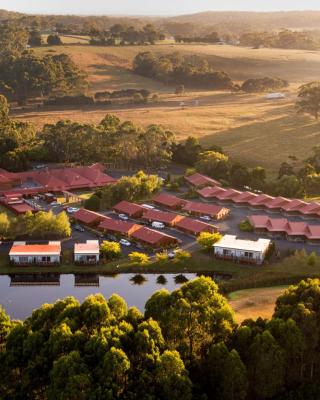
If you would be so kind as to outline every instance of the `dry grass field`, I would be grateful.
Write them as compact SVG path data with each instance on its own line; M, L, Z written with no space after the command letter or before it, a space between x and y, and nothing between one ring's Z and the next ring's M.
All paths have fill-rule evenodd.
M236 319L239 324L244 320L250 318L255 319L259 317L270 319L274 311L275 302L278 297L283 293L287 286L281 286L279 287L262 288L250 289L242 290L234 292L229 295L229 302L231 306L234 310L236 315Z
M151 46L105 47L70 44L57 47L43 47L34 50L40 54L51 54L51 51L68 53L81 69L87 72L91 93L104 90L117 90L127 88L145 88L160 95L161 101L157 104L118 106L84 107L77 109L64 109L18 110L14 113L17 118L33 122L39 128L46 123L52 123L62 118L83 122L98 123L107 112L115 113L122 119L130 119L139 125L146 126L152 123L159 123L174 131L179 139L183 139L190 135L198 136L204 145L209 146L215 144L222 146L234 159L244 162L251 166L260 165L266 167L271 174L275 174L281 162L291 155L304 159L320 138L320 125L307 117L297 116L294 105L298 85L319 78L320 52L296 50L268 49L253 49L229 46L205 45L177 45L167 44ZM250 77L277 76L289 80L290 84L287 93L287 99L279 101L266 101L264 94L242 94L222 92L208 92L190 91L183 97L173 96L174 87L166 86L153 80L137 76L130 71L133 59L139 51L152 51L158 54L164 54L176 51L189 55L194 54L205 55L210 63L217 69L227 71L236 82L240 82ZM179 107L182 100L185 104L184 108ZM199 106L195 105L195 100L199 100Z

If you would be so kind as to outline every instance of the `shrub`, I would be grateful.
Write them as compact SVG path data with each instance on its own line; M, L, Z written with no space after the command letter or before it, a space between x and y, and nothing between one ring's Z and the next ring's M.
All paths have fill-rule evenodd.
M156 253L156 258L157 262L162 263L164 263L168 261L168 256L167 252L159 252L161 253Z
M244 232L252 232L253 230L253 228L249 221L246 219L247 220L242 220L239 225L239 229Z
M99 211L100 209L100 198L95 194L94 194L86 200L84 204L85 208L92 211Z
M147 254L138 252L133 252L128 255L128 256L131 261L138 264L145 264L149 263L150 259L150 258Z
M176 251L174 260L177 262L181 262L182 263L187 261L191 259L191 257L192 257L190 252L183 250L178 250L180 251Z
M313 266L316 265L318 258L317 254L315 252L311 252L309 256L308 257L307 262L309 266Z
M103 256L109 259L115 259L120 258L121 254L121 247L119 243L110 241L103 241L100 247L100 251Z
M83 94L78 94L80 95L68 96L63 96L49 99L44 102L44 105L51 106L72 105L92 105L94 104L94 100L92 96L87 96Z
M197 240L197 242L200 246L202 249L207 251L212 249L212 246L222 238L222 236L220 233L216 233L202 232L199 236Z

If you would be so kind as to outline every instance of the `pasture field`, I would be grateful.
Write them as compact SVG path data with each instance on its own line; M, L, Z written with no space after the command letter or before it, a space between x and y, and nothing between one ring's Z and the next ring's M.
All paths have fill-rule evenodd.
M233 46L161 44L150 46L107 47L71 44L60 46L35 48L36 52L42 54L67 53L88 75L89 93L106 90L119 90L129 88L146 89L159 94L160 100L158 104L110 106L97 106L74 108L50 108L17 110L13 113L17 118L32 122L40 129L45 123L53 123L63 118L81 122L97 123L109 112L117 114L121 119L130 120L141 126L158 123L175 132L180 141L191 135L197 136L206 147L214 144L222 146L233 159L243 162L250 166L260 165L266 168L271 175L276 175L279 165L292 155L303 161L309 155L312 148L320 140L320 125L309 117L297 116L294 104L298 86L319 78L320 52L314 51L274 49L254 49ZM290 82L285 101L268 101L263 94L245 94L214 91L208 92L190 90L182 97L178 97L173 94L175 88L150 79L133 74L130 70L133 58L140 51L152 51L158 54L165 54L176 51L186 55L205 55L209 62L218 70L225 70L235 82L241 82L247 78L269 76L274 76L286 79ZM181 101L185 103L184 107L179 106Z
M276 299L284 292L287 286L281 286L277 287L257 288L251 289L241 290L233 292L228 295L228 300L236 315L236 319L237 323L240 323L246 319L250 318L255 319L259 317L264 318L270 319L274 311L275 303Z

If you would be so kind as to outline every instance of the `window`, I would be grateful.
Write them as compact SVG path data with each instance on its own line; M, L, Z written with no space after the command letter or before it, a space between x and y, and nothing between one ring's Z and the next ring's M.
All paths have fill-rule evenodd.
M251 259L253 258L253 253L251 252L245 252L245 257Z

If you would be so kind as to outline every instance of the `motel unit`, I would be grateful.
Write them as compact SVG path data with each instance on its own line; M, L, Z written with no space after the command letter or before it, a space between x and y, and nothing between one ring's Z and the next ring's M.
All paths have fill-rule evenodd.
M91 227L97 227L101 222L110 218L96 212L92 211L82 208L70 216L71 220L78 223Z
M131 236L134 239L138 242L140 242L147 246L155 248L169 248L179 244L179 240L174 237L152 229L145 227L141 227L141 228L133 232Z
M223 219L229 215L230 211L229 209L224 207L212 204L205 203L199 202L193 202L189 201L183 208L183 212L184 211L191 215L198 216L205 216L205 215L209 216L214 219L219 220Z
M112 208L115 212L124 214L130 217L131 218L140 218L145 210L145 208L137 204L126 201L121 201Z
M99 241L97 240L87 240L86 243L76 243L74 246L74 261L76 264L87 265L94 264L98 264L99 262L100 250Z
M25 242L14 242L10 250L9 254L10 262L14 264L21 265L57 265L60 263L61 255L61 243L58 241L53 241L46 244L28 244Z
M143 215L142 219L150 223L155 222L160 222L166 225L171 227L175 226L178 222L184 218L184 216L175 213L167 212L152 210L146 210Z
M270 246L271 242L269 239L259 239L255 241L251 240L238 239L235 235L224 235L221 240L213 245L215 257L217 258L248 263L261 265L263 262Z
M175 210L179 210L186 204L186 200L176 197L176 196L164 193L159 193L161 194L156 195L152 200L154 204L167 208Z
M187 234L197 236L201 234L203 232L214 233L218 231L216 227L210 224L197 220L188 217L184 217L184 218L177 222L175 226L177 229Z
M118 220L114 220L114 219L109 218L104 220L99 224L98 229L106 233L108 233L116 235L128 237L132 236L133 233L138 230L141 229L141 225L130 222Z
M186 182L191 186L196 188L200 188L206 186L215 186L219 185L219 182L218 181L214 179L199 173L197 173L187 176L184 177Z

